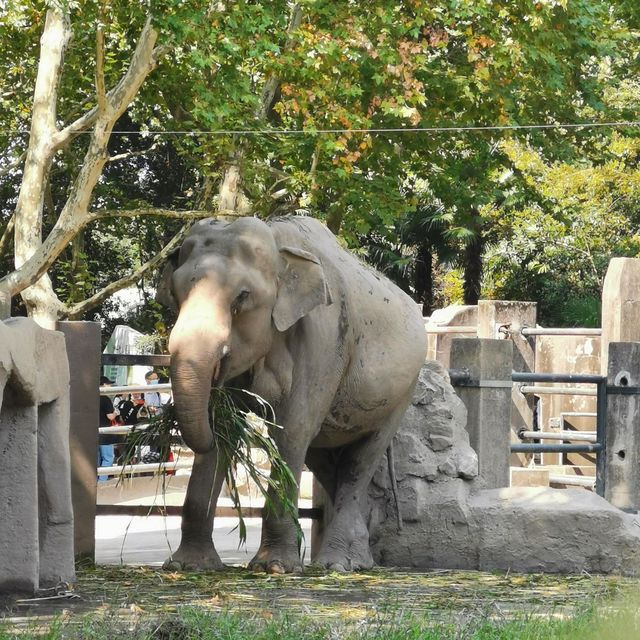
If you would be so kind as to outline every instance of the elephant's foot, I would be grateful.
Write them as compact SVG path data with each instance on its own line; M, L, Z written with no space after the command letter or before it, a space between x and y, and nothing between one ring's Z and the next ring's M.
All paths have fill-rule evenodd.
M320 551L312 563L313 566L319 567L333 571L344 572L366 570L371 569L374 565L373 558L369 548L368 536L362 541L353 541L349 544L345 544L344 540L334 539L329 541L323 545Z
M365 570L371 569L375 564L369 546L369 533L359 510L354 509L348 512L346 510L341 514L336 514L325 535L320 551L312 561L312 565L326 569L341 572Z
M205 543L199 544L188 544L182 543L176 552L164 562L163 569L167 570L176 571L186 570L191 571L217 571L222 570L224 566L219 556L212 543L207 544Z
M303 573L303 566L297 549L293 549L283 546L261 546L257 553L248 565L249 570L256 572L265 572L269 574L277 574L294 573L299 574Z

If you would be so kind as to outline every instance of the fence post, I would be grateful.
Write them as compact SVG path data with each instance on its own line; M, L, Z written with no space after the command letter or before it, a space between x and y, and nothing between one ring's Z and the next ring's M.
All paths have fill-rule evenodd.
M97 462L99 400L99 382L101 358L101 336L99 322L58 322L57 329L65 335L70 371L70 449L72 480L72 499L74 515L74 543L75 555L77 559L95 560L95 526L97 487L96 467Z
M608 345L614 342L632 342L640 340L640 259L634 258L612 258L609 263L602 290L602 323L601 354L602 374L607 376L609 370L607 365Z
M605 498L615 506L626 511L638 511L640 507L640 428L640 342L615 342L609 344L608 357L605 474Z
M497 488L510 486L510 443L513 345L510 341L485 339L454 339L451 352L451 369L469 369L470 377L469 386L458 386L455 390L467 408L467 428L471 445L477 453L479 462L479 475L485 488Z
M536 347L535 338L523 336L519 331L522 327L535 327L537 322L537 303L533 302L514 301L480 300L478 304L478 338L497 339L508 337L513 344L513 371L520 372L535 372L535 351ZM535 396L525 396L514 390L512 397L511 428L510 442L519 442L517 432L524 427L528 430L534 429ZM511 457L511 463L515 466L525 466L528 462L530 455L515 452ZM504 334L500 328L504 328Z

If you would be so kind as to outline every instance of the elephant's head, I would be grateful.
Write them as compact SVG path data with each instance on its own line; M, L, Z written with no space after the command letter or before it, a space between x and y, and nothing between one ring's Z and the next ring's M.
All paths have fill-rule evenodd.
M268 354L276 331L284 332L318 305L332 302L319 258L306 251L290 246L280 246L270 226L255 218L242 218L230 224L210 219L194 225L179 251L169 262L162 276L158 299L176 308L179 315L170 336L171 374L176 414L184 440L195 452L207 452L214 445L208 418L208 401L212 384L217 386L249 370Z

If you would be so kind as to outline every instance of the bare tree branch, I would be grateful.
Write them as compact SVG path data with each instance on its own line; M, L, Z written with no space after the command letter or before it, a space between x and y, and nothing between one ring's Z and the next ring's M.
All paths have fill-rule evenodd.
M71 187L67 201L57 221L46 239L34 253L13 272L0 280L0 288L8 291L11 295L15 295L36 282L44 276L55 260L82 227L86 224L88 216L88 206L95 186L100 176L107 157L106 151L111 131L117 119L124 111L135 96L143 82L156 65L154 45L158 36L149 17L140 36L129 67L119 82L107 95L107 105L104 113L97 114L91 137L91 141L82 166Z
M186 224L181 229L157 255L142 265L134 272L110 284L89 298L68 308L64 313L65 317L71 320L77 319L90 310L96 307L114 293L134 284L146 273L150 271L164 262L168 255L177 249L191 226L190 224Z
M27 155L27 151L24 151L19 157L8 165L0 169L0 177L1 177L9 173L21 165L24 161Z
M0 256L4 255L7 245L12 237L15 225L15 212L9 220L2 236L0 239Z
M119 154L109 157L107 160L108 163L119 161L121 160L145 155L151 152L157 148L159 144L159 141L156 141L148 148L144 150L134 151Z
M64 53L71 34L69 17L60 6L52 4L47 11L44 29L41 37L40 54L35 86L29 143L25 163L22 182L14 215L15 219L14 243L15 247L15 274L24 272L25 265L34 260L41 253L42 236L42 222L45 188L55 151L52 145L52 139L57 130L56 123L56 110L58 90ZM51 314L43 309L57 306L58 301L45 269L16 289L4 277L0 283L3 289L11 295L24 291L23 296L30 314L36 317L42 311L39 321L44 321ZM29 292L23 290L37 283Z
M107 105L104 70L104 59L105 55L104 48L104 31L105 9L105 1L101 0L100 5L96 35L96 62L95 77L96 91L98 110L101 114L105 112Z
M63 148L65 146L77 136L89 130L96 123L99 113L98 107L94 107L88 111L66 127L55 134L54 138L52 142L56 150ZM161 45L153 49L150 58L153 65L149 72L157 65L161 58L169 52L171 48L166 45ZM119 84L106 95L109 99L122 82L122 79Z

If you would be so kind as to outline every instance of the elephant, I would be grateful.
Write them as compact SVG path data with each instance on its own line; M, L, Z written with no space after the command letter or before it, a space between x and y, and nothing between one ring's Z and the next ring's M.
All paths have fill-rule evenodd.
M263 221L251 216L228 222L212 218L194 224L177 253L167 262L157 298L175 307L177 318L169 338L170 368L176 416L183 441L195 452L193 469L184 502L180 546L165 564L165 568L217 570L223 567L212 540L213 516L223 477L208 416L208 400L213 385L248 389L274 407L278 428L271 434L298 484L305 463L319 481L332 502L332 519L326 524L323 541L312 563L337 571L363 570L374 566L363 512L367 487L393 437L409 403L426 353L424 322L417 303L390 281L343 248L327 227L312 217L292 216ZM296 523L280 509L265 510L260 547L248 568L269 573L302 572L302 565Z

